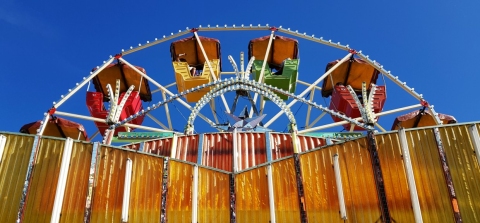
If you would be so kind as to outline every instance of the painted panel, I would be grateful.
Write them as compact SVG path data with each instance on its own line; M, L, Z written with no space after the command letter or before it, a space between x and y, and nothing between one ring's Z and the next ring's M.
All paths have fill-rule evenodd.
M480 202L478 202L480 197L480 168L478 164L472 141L469 135L468 126L464 125L460 126L451 126L439 128L439 130L453 181L463 222L480 222Z
M42 138L40 142L40 146L38 150L27 197L26 205L23 218L24 222L50 222L57 185L62 155L64 147L65 141L60 139Z
M255 166L266 162L266 150L265 133L249 133L244 132L240 133L237 133L237 146L239 154L238 159L238 170L241 170Z
M167 197L166 212L167 222L171 223L180 222L192 222L192 199L193 169L193 165L188 164L177 161L171 160L169 161L168 192Z
M339 214L339 208L338 195L336 190L334 173L333 168L333 155L338 153L339 157L343 187L348 220L354 222L375 222L379 220L381 216L371 162L365 138L336 145L302 154L300 158L304 183L306 209L309 221L314 222L343 222Z
M121 213L123 198L124 184L126 160L130 157L135 164L135 161L129 151L103 146L99 150L99 156L97 160L97 166L92 199L92 203L91 222L121 222Z
M72 152L64 196L62 209L61 213L60 222L83 222L85 213L85 208L88 189L91 155L92 157L93 144L82 142L74 142L73 145Z
M270 222L269 204L267 174L267 168L264 166L235 175L236 209L237 223L251 223Z
M281 222L300 222L300 217L299 200L296 179L296 175L293 157L288 159L280 161L272 164L273 181L274 189L274 197L275 209L276 221Z
M198 151L199 135L191 135L187 136L178 136L177 140L177 144L176 153L174 158L181 160L182 160L195 163L197 162Z
M377 135L376 138L378 153L382 170L383 177L388 206L391 218L398 222L415 222L414 218L410 193L403 161L402 151L400 145L399 137L397 132L394 133Z
M214 133L212 134L204 134L203 148L202 153L203 153L202 158L202 165L203 165L223 170L231 172L233 168L233 133Z
M142 154L135 154L135 159L131 160L133 161L131 191L130 190L129 222L159 222L160 218L162 191L163 163L164 163L163 158Z
M406 131L406 135L411 157L413 170L415 178L422 216L424 222L436 222L453 221L453 213L447 189L445 180L440 162L437 145L434 136L433 130L429 128L425 129Z
M168 157L170 157L171 153L171 149L173 138L161 138L163 139L159 139L147 141L144 142L144 146L143 150L144 152L158 155ZM139 150L140 146L141 143L136 143L134 144L130 144L123 147L134 150Z
M199 178L198 201L198 222L215 222L222 223L230 221L230 210L229 187L229 174L223 173L208 169L204 168L199 168Z
M304 152L312 149L321 147L326 145L326 140L322 138L313 137L307 136L298 135L299 143L299 152Z
M274 160L282 158L288 156L293 155L293 149L291 135L289 134L285 134L273 133L272 132L271 137L272 161L273 160Z
M7 137L5 147L2 158L0 161L0 196L1 200L0 205L0 219L4 222L16 222L18 211L28 167L28 163L32 149L34 140L34 136L18 135L11 135L1 133Z

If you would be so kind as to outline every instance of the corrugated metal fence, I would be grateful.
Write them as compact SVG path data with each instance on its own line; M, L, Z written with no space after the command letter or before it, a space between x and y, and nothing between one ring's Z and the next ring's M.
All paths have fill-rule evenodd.
M378 157L384 190L379 191L378 182L372 159L371 140L364 138L327 146L324 140L300 136L301 152L297 163L292 155L291 136L287 134L239 133L235 136L230 133L215 133L190 136L180 136L130 145L125 149L78 141L70 143L64 139L5 133L0 134L0 219L4 222L49 222L57 217L62 222L229 222L232 218L236 222L302 222L301 214L309 222L380 222L386 212L394 222L415 222L413 199L417 196L423 222L480 222L480 167L478 157L480 144L478 123L407 130L405 134L417 193L411 193L401 140L398 132L378 134L373 138L377 145L374 151ZM342 198L345 204L345 215L339 213ZM341 175L336 175L334 169L336 164ZM234 163L240 172L232 172ZM66 177L63 183L62 174L65 170ZM332 156L338 156L338 163L334 160ZM126 162L132 162L130 170ZM238 147L232 146L236 139ZM70 150L72 156L65 156ZM339 182L343 189L339 191ZM385 196L385 202L379 196Z

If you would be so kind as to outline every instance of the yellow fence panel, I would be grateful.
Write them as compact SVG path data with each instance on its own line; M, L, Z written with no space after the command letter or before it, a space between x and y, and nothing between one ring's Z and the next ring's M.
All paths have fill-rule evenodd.
M454 219L446 184L440 161L437 144L432 129L422 129L407 131L406 135L411 157L412 165L415 178L422 216L424 222L450 222Z
M306 209L309 222L344 222L339 215L339 204L335 178L333 167L333 154L339 154L340 169L347 213L348 221L357 222L375 222L381 219L381 215L371 161L365 137L357 140L335 145L303 154L301 156L301 163L304 185Z
M68 223L71 222L83 222L84 218L89 176L91 157L92 156L93 144L84 142L74 142L73 147L66 185L63 202L60 221Z
M37 155L32 175L23 218L24 222L50 222L57 185L61 162L65 141L60 139L42 138L40 141L40 146Z
M230 221L230 212L229 179L229 174L224 173L204 168L199 168L198 208L198 222L215 222L222 223Z
M293 157L288 159L277 162L272 164L274 195L276 221L281 222L300 222L300 213L298 192L297 187L296 174Z
M261 223L270 221L268 189L267 174L267 168L264 166L237 174L235 177L236 208L236 217L238 223Z
M129 158L133 158L132 152L127 151L116 148L112 148L103 146L99 150L99 154L97 162L98 167L97 167L92 199L91 222L121 222L121 212L123 199L126 161Z
M377 147L381 165L385 189L389 211L391 218L397 222L415 222L414 218L411 200L404 164L398 133L394 133L384 134L376 136Z
M34 136L18 135L12 135L4 134L7 138L5 147L2 158L0 162L0 218L2 222L14 222L16 221L21 198L28 167L28 163L32 149L34 140Z
M472 141L469 135L468 126L463 125L461 126L452 126L439 128L439 130L446 155L449 167L454 185L459 207L463 222L480 222L480 202L478 202L480 195L480 168L478 164Z
M167 201L166 208L167 222L171 223L182 222L192 222L192 199L193 169L193 165L184 163L178 161L170 160L168 169L169 168Z
M129 222L159 222L161 209L163 170L163 158L153 156L144 154L138 154L138 152L133 160L132 176L129 211Z

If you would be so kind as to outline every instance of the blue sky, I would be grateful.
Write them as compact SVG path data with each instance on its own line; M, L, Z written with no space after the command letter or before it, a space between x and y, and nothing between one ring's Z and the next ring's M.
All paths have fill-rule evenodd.
M105 2L89 1L63 2L39 2L4 0L0 5L0 63L1 74L0 89L0 100L3 104L0 120L0 130L17 132L23 124L41 119L45 111L83 77L88 75L90 70L121 50L175 32L200 25L266 24L285 27L346 44L369 55L425 97L435 107L437 112L454 115L459 122L478 121L477 84L480 80L478 65L480 30L479 1L454 2L450 1L404 1L400 2L386 1L325 2L313 1L273 1L269 2L245 1L146 1L138 4L128 1ZM326 63L346 56L345 52L300 39L300 79L311 82L323 74ZM123 57L133 64L144 67L150 76L165 85L174 81L173 70L169 58L169 43L164 43L140 52ZM232 55L238 60L239 51L247 52L248 41L253 38L268 35L268 31L256 32L200 32L199 35L221 39L222 56ZM414 99L387 80L388 95L385 110L417 103ZM58 109L62 111L83 114L89 114L85 104L85 88ZM188 118L189 112L177 103L169 109L174 110L175 128L181 131L186 122L180 114ZM304 125L305 106L296 105L292 110L296 114L300 127ZM381 117L381 124L389 130L395 116ZM92 123L77 120L85 125L90 135L96 130ZM280 119L275 128L282 132L286 124L286 119ZM162 109L155 114L162 122L167 123ZM223 68L230 72L231 66L224 58ZM278 110L266 110L268 120ZM160 102L161 96L155 94L152 102ZM318 91L316 97L316 102L323 102ZM197 118L196 126L201 126L205 123ZM224 110L218 100L217 112ZM203 109L204 113L211 115L210 109ZM331 122L330 117L324 117L324 122ZM219 120L227 120L222 114ZM156 124L145 123L152 127ZM378 83L384 82L380 77Z

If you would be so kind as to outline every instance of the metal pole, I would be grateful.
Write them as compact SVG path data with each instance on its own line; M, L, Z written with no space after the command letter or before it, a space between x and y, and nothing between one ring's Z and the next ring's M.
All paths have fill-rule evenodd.
M0 135L0 165L2 162L3 152L4 152L6 144L7 137L3 135Z
M310 105L309 104L307 112L305 128L308 128L309 126L310 117L311 113L312 106ZM312 89L310 93L310 99L308 100L312 101L313 101L313 100L315 89Z
M93 144L92 153L89 172L89 180L87 193L87 197L85 207L85 223L86 223L90 222L91 210L93 199L92 201L93 195L94 185L96 180L95 175L96 177L97 164L98 150L100 146L100 143L96 142L94 143Z
M172 124L169 111L168 103L167 103L163 106L165 107L165 111L167 119L169 130L173 130L172 125ZM166 100L166 95L164 91L162 91L162 97L165 102Z
M318 84L331 73L343 63L348 60L351 57L352 53L349 53L342 59L330 69L326 72L306 89L298 96L301 97L302 97L309 92L312 88ZM267 127L271 124L283 114L284 112L282 109L280 112L275 115L272 119L267 122L264 126ZM297 101L298 100L292 100L287 106L287 108L289 108L294 105Z
M198 207L198 187L199 169L198 165L194 165L193 179L193 183L192 188L193 186L192 197L192 223L197 223Z
M122 58L120 58L118 59L131 68L146 79L151 82L162 90L164 91L171 96L174 96L174 94L164 87L154 80L144 73L139 70L134 66ZM179 98L174 99L183 105L190 110L193 110L191 106L187 103ZM202 114L198 114L198 116L205 120L208 124L213 125L214 125L214 123Z
M55 223L60 221L60 217L63 203L66 184L70 162L72 152L73 148L73 139L67 138L65 141L60 169L55 196L54 201L51 219L51 223Z
M338 153L333 156L334 171L336 183L338 199L339 201L340 215L341 219L345 220L347 219L347 215L344 197L342 181L340 170L339 157Z
M274 34L275 30L272 30L270 36L269 41L265 54L264 61L263 61L261 70L258 82L261 83L263 83L264 71L267 63L268 57L270 53L270 50L274 36ZM255 93L254 96L253 100L254 104L256 104L258 93ZM253 114L253 108L251 108L250 115L249 117L251 118Z
M129 158L127 158L126 162L126 166L125 171L126 171L125 175L124 186L123 198L122 207L122 222L128 222L128 214L129 210L130 194L131 185L132 169L132 160Z
M233 172L235 173L239 171L239 167L238 169L239 163L238 165L239 158L238 143L238 137L237 130L235 127L232 133L233 135L232 139L233 147Z
M297 132L301 134L305 133L320 130L333 127L339 126L350 123L346 121L339 121L341 122L337 122L312 128L301 130ZM413 105L397 109L389 110L390 111L381 112L374 115L377 117L378 117L391 114L394 113L401 112L403 111L421 107L423 106L419 104L416 105ZM364 120L360 117L356 118L353 119L359 121Z
M165 129L167 129L169 128L162 123L162 122L157 119L152 115L149 113L148 113L145 115L151 119L160 126Z
M403 160L405 167L405 171L407 176L407 180L409 187L409 189L412 205L415 221L416 223L420 223L423 222L421 211L416 184L414 176L412 164L409 152L409 149L406 136L405 129L401 128L398 132L400 144L402 150Z
M176 158L177 149L178 137L175 133L172 138L171 152L170 157L172 158Z
M275 223L276 221L275 211L274 190L272 165L270 164L268 165L267 166L267 175L268 187L269 201L270 219L270 223Z
M23 192L20 201L19 208L17 216L18 216L17 221L19 223L23 222L23 218L24 210L26 206L27 200L29 193L29 188L31 181L31 179L35 165L36 161L37 154L40 147L41 137L42 136L37 135L34 140L28 163L27 173L25 179L23 188Z
M480 138L478 130L476 125L474 124L468 127L469 131L473 146L474 146L474 151L476 155L478 164L480 164Z
M217 81L214 70L213 70L210 62L206 53L199 37L196 31L194 32L193 32L196 38L200 48L206 61L212 77L213 81ZM227 113L230 113L230 110L225 98L224 95L221 95L222 100L227 111Z
M441 170L442 169L446 185L448 189L448 193L451 201L451 205L454 217L455 222L458 223L463 222L462 219L461 212L460 212L457 199L454 184L448 163L442 140L439 132L438 128L432 128L433 131L437 146L437 151L439 155L440 162L442 166Z

